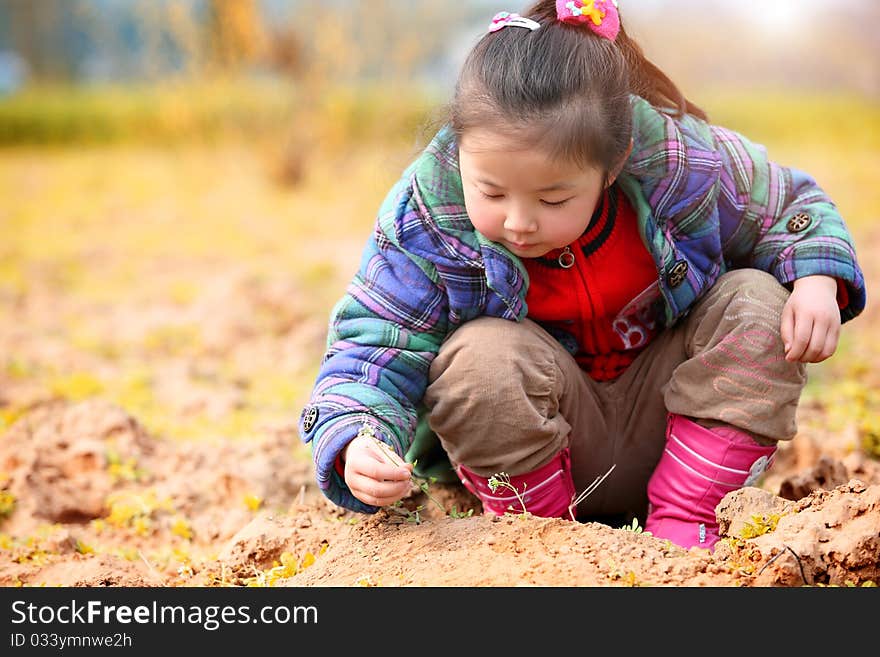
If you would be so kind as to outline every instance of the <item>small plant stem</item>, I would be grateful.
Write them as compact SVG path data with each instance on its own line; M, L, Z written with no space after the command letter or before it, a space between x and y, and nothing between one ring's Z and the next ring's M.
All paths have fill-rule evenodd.
M430 500L439 507L444 514L448 513L447 512L444 506L428 492L428 483L424 481L419 484L419 487L422 491L428 498ZM415 481L416 479L414 475L411 475L411 478Z
M587 498L607 477L615 468L617 464L613 464L609 470L605 474L600 477L598 477L582 492L575 498L569 506L569 513L573 521L576 519L574 511L580 502Z

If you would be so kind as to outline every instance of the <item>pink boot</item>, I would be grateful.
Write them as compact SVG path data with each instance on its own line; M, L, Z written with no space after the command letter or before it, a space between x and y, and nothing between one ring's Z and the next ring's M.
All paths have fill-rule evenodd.
M731 427L705 428L682 416L669 413L665 450L648 484L649 506L645 529L657 537L667 539L685 548L696 546L712 550L719 538L715 509L726 493L753 484L772 462L776 446L760 446L749 435Z
M524 502L526 511L538 517L558 517L566 519L574 519L569 507L574 499L575 489L570 468L570 448L564 448L550 462L531 472L509 477L509 484L515 488L523 502L506 485L493 488L490 484L491 478L481 477L463 465L459 465L456 470L464 486L482 501L484 512L502 516L505 512L522 513Z

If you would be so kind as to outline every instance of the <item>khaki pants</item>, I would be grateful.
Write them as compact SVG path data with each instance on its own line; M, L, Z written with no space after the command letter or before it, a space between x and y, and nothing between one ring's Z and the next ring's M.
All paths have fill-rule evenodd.
M429 423L454 466L462 463L486 478L498 472L518 475L541 467L566 445L571 447L573 480L579 493L615 465L609 478L578 506L578 517L623 515L643 518L647 504L646 485L663 451L668 411L689 417L707 426L729 424L751 433L760 440L789 440L796 434L796 408L807 377L804 364L785 362L780 334L781 311L790 293L769 274L750 268L725 273L684 319L659 334L618 379L597 383L579 368L573 357L550 335L530 319L520 323L494 318L480 318L466 323L447 338L432 365L425 400L429 413Z

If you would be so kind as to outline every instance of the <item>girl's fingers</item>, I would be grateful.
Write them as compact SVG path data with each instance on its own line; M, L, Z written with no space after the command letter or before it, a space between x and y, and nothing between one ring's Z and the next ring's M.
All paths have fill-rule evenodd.
M824 346L822 350L819 362L823 361L832 356L836 351L839 339L839 326L835 329L829 330L826 336Z
M408 478L404 481L381 481L359 474L352 474L349 486L355 497L368 504L376 506L384 506L394 503L406 495L410 490L411 485Z
M369 441L354 440L347 454L346 467L352 469L356 472L376 480L384 480L401 481L409 479L412 468L411 464L407 464L400 458L384 452L382 447Z
M812 329L808 338L808 342L800 359L801 362L808 363L816 362L821 358L821 354L825 344L827 333L827 325L818 320L813 320Z
M781 318L780 333L783 343L786 355L790 349L794 330L794 315L791 303L786 303L783 309Z
M387 445L378 441L372 441L365 446L377 460L387 466L383 471L390 472L389 468L393 468L397 470L396 476L388 476L385 478L391 478L395 479L402 478L408 478L412 470L412 465L407 463L400 457Z
M394 482L409 481L411 474L410 468L393 465L381 461L367 460L355 465L354 469L356 473L377 481L389 481Z
M786 360L790 362L802 361L804 355L809 346L813 330L813 323L812 318L801 319L795 318L793 333L789 348L786 354Z
M384 506L394 503L408 494L411 488L411 465L406 463L402 466L392 462L390 455L383 453L382 447L369 441L356 439L347 451L345 467L345 479L353 495L364 503L376 506Z

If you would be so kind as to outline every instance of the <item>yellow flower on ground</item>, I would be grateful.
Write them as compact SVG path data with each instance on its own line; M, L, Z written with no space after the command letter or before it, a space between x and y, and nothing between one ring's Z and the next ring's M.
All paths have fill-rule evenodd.
M261 507L263 500L262 498L256 495L252 494L248 494L244 496L244 501L247 507L252 511L256 511Z
M193 536L192 530L188 522L183 518L177 518L172 524L170 528L172 533L187 540L191 540Z

